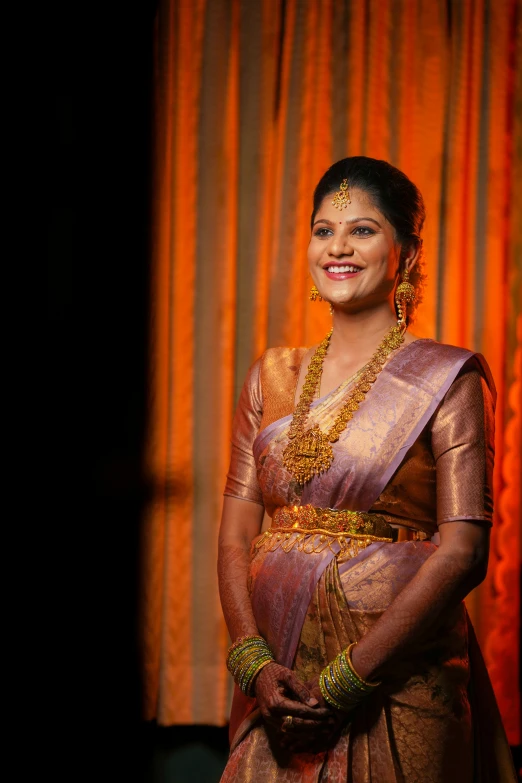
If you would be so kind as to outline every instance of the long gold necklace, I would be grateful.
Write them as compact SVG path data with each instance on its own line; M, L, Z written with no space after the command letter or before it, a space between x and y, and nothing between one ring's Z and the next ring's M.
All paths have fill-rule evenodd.
M305 431L305 425L313 399L320 385L324 360L332 335L332 329L317 348L310 362L298 404L294 412L288 435L290 441L283 452L283 465L294 477L298 484L304 484L314 476L326 472L330 467L334 457L331 444L337 441L375 381L389 354L404 342L404 329L397 325L390 329L372 357L360 372L360 379L353 389L327 433L323 433L317 424Z

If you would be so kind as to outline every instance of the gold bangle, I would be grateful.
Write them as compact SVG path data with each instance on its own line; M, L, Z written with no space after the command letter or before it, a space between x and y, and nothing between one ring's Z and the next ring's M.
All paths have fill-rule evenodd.
M226 661L227 668L231 671L237 666L242 658L250 651L258 650L259 651L263 650L270 651L267 642L261 637L257 636L241 637L229 648Z
M333 685L329 680L327 676L327 671L328 667L325 667L321 673L319 679L319 686L323 697L328 704L341 711L349 711L349 708L339 698L334 691Z
M257 635L240 637L231 646L228 651L226 663L227 667L241 691L247 695L251 695L253 681L261 669L269 663L275 660L266 640L262 637Z
M349 667L354 675L362 684L368 688L372 689L381 685L381 681L376 681L370 682L363 679L356 671L353 665L351 657L351 653L352 649L356 646L357 642L351 644L346 648L345 653L345 658Z

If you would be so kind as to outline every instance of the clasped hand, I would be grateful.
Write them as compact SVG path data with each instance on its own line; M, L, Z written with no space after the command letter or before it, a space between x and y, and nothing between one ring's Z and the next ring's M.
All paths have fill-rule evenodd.
M319 688L317 680L304 684L291 670L276 663L271 663L263 668L256 679L255 686L256 697L270 737L282 747L293 752L307 752L316 753L326 749L332 742L340 727L346 720L346 715L326 705Z

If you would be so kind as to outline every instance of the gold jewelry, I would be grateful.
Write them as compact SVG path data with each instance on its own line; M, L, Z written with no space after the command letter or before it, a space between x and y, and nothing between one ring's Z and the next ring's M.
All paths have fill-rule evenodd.
M309 504L302 506L286 506L277 508L274 513L271 526L259 539L254 546L256 550L262 549L266 552L281 550L286 553L296 550L307 554L320 553L329 548L336 554L348 559L356 556L373 542L393 543L394 532L387 519L382 515L356 511L319 508Z
M282 732L286 732L292 725L293 721L293 716L289 715L286 715L284 719L282 724L281 729Z
M330 315L333 316L334 312L334 308L332 303L330 303L329 306Z
M342 182L340 186L340 190L336 193L331 203L338 209L344 209L349 204L351 204L350 193L349 194L347 179L345 178Z
M311 286L311 288L309 296L310 301L316 302L315 301L317 300L322 302L322 298L315 284Z
M314 397L320 385L323 365L332 334L333 329L320 344L312 357L298 404L294 412L288 435L290 441L283 452L283 465L294 477L298 484L304 484L314 476L326 472L330 467L334 458L331 444L337 441L375 381L389 354L404 342L404 328L402 323L390 329L372 357L361 372L361 377L353 389L328 432L324 434L317 424L305 432L305 424Z
M335 509L316 507L310 504L302 506L287 506L277 507L274 511L270 530L275 534L280 530L290 530L299 528L305 531L312 531L319 530L334 535L383 537L392 541L393 530L389 522L390 518L376 513L363 512L345 509Z
M409 272L406 268L402 275L401 281L397 287L395 294L395 301L399 325L406 326L407 306L415 300L415 288L409 281Z
M261 636L253 635L239 638L228 650L226 664L236 683L245 695L252 697L254 693L253 684L261 669L273 662L274 658L266 641Z
M322 670L319 679L319 686L324 699L329 704L339 710L350 711L355 707L380 685L380 682L368 682L364 680L356 673L351 660L351 652L356 643L353 643L339 654L335 659Z

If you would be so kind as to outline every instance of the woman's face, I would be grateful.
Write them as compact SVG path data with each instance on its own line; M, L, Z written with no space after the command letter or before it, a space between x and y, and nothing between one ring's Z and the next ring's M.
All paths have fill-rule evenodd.
M355 312L375 305L389 299L393 292L397 274L401 249L396 240L394 229L381 212L373 206L364 191L355 189L350 191L351 203L341 210L332 205L333 194L326 196L315 217L308 252L308 259L311 275L322 297L333 304L342 305L343 309Z

